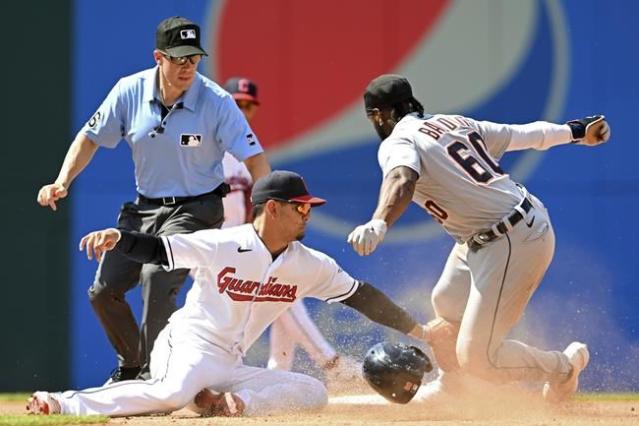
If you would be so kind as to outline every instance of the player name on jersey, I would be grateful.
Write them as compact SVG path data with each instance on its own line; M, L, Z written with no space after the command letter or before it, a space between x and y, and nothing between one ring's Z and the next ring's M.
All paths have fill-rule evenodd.
M227 266L220 271L217 276L217 280L218 290L220 294L225 292L232 300L241 302L245 301L260 302L286 302L291 303L296 301L297 285L276 283L278 277L268 277L265 283L261 283L256 281L244 280L235 277L236 268Z
M432 117L422 123L422 127L417 130L437 140L441 137L440 136L449 131L455 130L460 127L472 127L469 121L461 116L451 116L452 120L442 117ZM443 127L433 123L434 120L444 126Z

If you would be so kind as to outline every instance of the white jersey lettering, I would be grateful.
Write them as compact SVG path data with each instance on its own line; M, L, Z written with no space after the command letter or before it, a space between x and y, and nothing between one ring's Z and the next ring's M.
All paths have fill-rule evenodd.
M298 285L276 283L278 277L269 277L265 283L248 280L243 280L235 277L236 268L232 267L224 267L217 275L217 279L218 290L220 294L226 293L233 301L274 302L286 302L290 303L295 302Z
M194 283L186 298L185 306L174 313L169 322L193 330L194 334L231 352L242 354L262 333L268 325L297 300L306 297L314 297L330 303L343 300L351 296L358 288L357 282L339 267L333 259L298 242L291 242L286 250L274 260L251 224L219 230L206 230L188 234L179 234L161 237L170 261L167 269L187 268L196 270Z

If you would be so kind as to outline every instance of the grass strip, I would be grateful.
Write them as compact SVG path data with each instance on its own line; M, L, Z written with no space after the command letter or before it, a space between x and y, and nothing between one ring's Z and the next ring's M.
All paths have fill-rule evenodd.
M105 416L74 416L64 415L42 416L28 415L24 415L4 415L0 416L0 426L7 426L11 425L20 426L62 425L96 424L104 424L108 422L109 418Z
M614 393L598 392L596 393L578 393L574 398L578 401L639 401L639 393Z
M26 402L27 400L30 396L30 394L26 393L0 393L0 402L14 402L18 401L18 402L22 401Z

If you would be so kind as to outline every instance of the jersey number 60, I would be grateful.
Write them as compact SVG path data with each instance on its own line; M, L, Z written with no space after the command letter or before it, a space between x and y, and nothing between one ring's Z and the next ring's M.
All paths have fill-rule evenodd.
M478 183L487 184L495 178L504 174L503 170L499 166L495 161L493 161L486 151L485 143L481 137L477 132L470 132L467 137L467 141L456 140L456 141L447 146L447 152L457 164L459 164L466 173ZM473 152L479 156L482 161L472 155Z

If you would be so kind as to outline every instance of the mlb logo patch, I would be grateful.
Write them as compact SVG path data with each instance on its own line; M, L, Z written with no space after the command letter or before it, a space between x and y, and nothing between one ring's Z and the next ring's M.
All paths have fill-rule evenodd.
M182 40L191 39L196 39L197 37L196 30L194 29L185 29L180 31L180 36Z
M180 145L186 147L197 147L201 145L202 139L202 135L198 134L181 134L180 137Z

